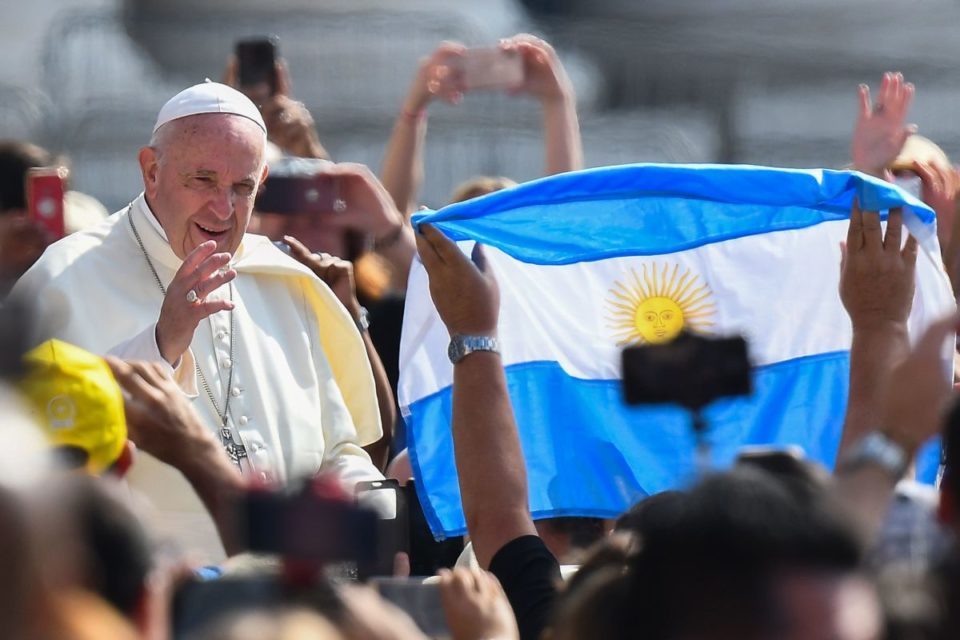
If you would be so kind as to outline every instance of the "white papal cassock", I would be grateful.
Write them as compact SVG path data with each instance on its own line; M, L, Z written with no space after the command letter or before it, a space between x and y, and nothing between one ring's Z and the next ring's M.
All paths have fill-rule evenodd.
M239 274L233 283L234 335L229 312L220 312L201 322L189 349L172 374L212 431L218 431L221 421L195 369L198 363L221 412L228 392L230 421L234 438L242 441L248 456L244 471L265 480L281 482L329 470L339 473L346 483L382 477L361 447L379 439L382 433L371 370L360 335L346 310L311 271L279 250L265 237L246 234L231 263ZM130 226L130 216L165 288L182 262L173 252L142 194L126 209L93 228L54 243L17 284L14 294L25 294L33 303L38 328L36 342L55 337L100 354L162 362L154 335L163 297ZM151 499L164 532L176 538L183 546L215 560L224 556L213 524L196 494L178 471L146 455L140 455L129 477L130 484ZM228 297L230 288L225 285L208 297ZM233 370L232 387L226 388L231 366Z

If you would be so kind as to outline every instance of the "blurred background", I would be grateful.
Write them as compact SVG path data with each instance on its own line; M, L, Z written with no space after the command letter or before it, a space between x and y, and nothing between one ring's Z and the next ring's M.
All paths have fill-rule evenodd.
M119 209L141 190L135 151L146 142L159 106L177 91L206 77L219 80L236 38L276 34L293 80L293 96L306 103L316 119L322 143L336 160L364 162L378 171L389 132L419 60L445 38L481 46L524 30L540 35L555 45L577 88L587 166L643 161L752 163L796 167L838 167L846 163L857 103L856 85L864 81L877 88L883 70L901 70L918 88L911 121L953 156L960 150L960 127L954 126L954 111L960 104L960 80L954 69L960 56L960 2L953 0L551 0L83 0L0 0L4 17L0 29L0 137L27 139L71 156L73 188L98 197L111 210ZM475 174L506 175L522 181L539 175L542 167L540 112L533 104L494 94L470 94L459 108L439 104L431 110L423 201L435 207L447 201L449 186Z

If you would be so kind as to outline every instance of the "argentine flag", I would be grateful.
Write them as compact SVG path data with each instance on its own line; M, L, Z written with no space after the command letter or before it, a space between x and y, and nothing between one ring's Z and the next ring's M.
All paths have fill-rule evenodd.
M705 412L714 465L728 465L742 445L800 445L811 458L833 467L847 400L851 327L838 295L840 253L854 196L865 211L904 206L906 227L920 242L916 293L909 325L915 339L927 324L954 309L953 294L938 253L934 213L920 201L888 183L853 172L732 166L631 165L583 171L551 177L414 217L414 223L430 222L470 251L473 241L482 243L501 290L500 337L507 380L528 470L531 511L535 517L572 515L614 517L642 497L692 481L696 469L695 442L687 412L675 407L628 408L621 403L619 360L623 345L668 341L682 328L714 335L744 334L750 344L754 392L752 397L719 401ZM416 260L410 275L400 354L399 402L408 427L409 450L425 514L436 536L455 535L465 532L451 438L452 367L447 358L448 334L432 306L424 267Z

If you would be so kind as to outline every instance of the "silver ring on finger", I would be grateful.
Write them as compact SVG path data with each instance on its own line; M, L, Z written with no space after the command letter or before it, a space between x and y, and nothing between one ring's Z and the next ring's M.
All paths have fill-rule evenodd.
M186 299L190 304L194 304L198 302L200 298L196 290L191 288L186 295Z

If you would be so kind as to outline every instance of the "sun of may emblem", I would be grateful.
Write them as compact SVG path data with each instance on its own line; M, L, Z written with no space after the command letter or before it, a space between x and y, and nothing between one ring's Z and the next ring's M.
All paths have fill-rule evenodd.
M670 341L685 328L693 332L708 333L713 323L709 320L716 310L707 286L688 270L678 277L679 265L674 264L671 271L669 264L647 266L643 264L641 275L632 267L623 282L616 281L607 300L609 314L607 318L620 346L631 344L655 344Z

